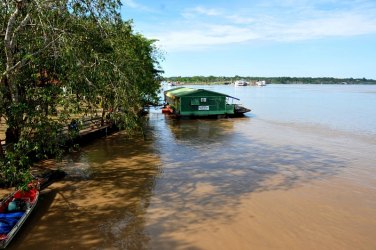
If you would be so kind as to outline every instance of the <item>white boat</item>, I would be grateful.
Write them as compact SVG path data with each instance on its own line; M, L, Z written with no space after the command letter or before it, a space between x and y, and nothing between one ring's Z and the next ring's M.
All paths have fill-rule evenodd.
M177 84L177 82L168 82L168 86L176 86Z
M259 86L266 86L266 81L264 80L260 80L262 81L256 81L256 85Z
M236 81L235 81L234 85L237 86L246 86L250 84L246 81L244 80L238 80Z

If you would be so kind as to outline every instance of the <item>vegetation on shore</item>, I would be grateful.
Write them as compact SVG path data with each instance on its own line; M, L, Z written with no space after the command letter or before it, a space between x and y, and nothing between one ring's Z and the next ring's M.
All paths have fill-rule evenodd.
M117 126L131 130L140 127L140 112L146 103L155 102L160 85L160 69L158 61L161 55L154 45L154 41L134 32L130 21L123 21L119 15L121 0L93 0L89 1L73 0L39 1L19 0L17 1L3 1L0 6L0 116L6 124L6 151L0 146L0 186L11 186L27 182L30 177L29 170L33 160L62 155L62 144L75 134L63 130L72 120L100 112L102 123L107 119L114 121Z
M238 80L245 80L250 82L255 81L260 81L264 80L268 83L277 84L376 84L376 80L363 78L343 78L321 77L316 78L308 77L259 77L241 76L237 76L232 77L216 76L201 76L183 77L179 76L175 77L166 77L165 81L177 82L185 84L225 84L232 83Z

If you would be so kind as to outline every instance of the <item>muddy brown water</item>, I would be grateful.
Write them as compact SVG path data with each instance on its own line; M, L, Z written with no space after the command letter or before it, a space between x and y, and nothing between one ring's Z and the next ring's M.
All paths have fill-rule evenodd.
M59 166L69 174L66 178L43 191L37 208L12 243L8 249L371 249L376 249L376 177L374 173L376 158L376 142L374 137L326 128L294 123L278 122L251 116L238 119L220 119L174 120L157 113L151 113L146 137L128 137L121 132L98 140L67 157Z

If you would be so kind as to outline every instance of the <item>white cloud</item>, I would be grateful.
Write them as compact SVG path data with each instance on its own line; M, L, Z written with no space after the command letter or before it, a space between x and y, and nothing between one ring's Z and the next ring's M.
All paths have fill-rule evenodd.
M258 35L246 28L242 28L234 26L228 25L223 26L221 25L205 25L204 27L188 30L173 31L165 34L159 38L159 44L164 48L171 50L193 50L206 48L209 46L221 45L245 42L251 40L257 39Z
M199 16L197 15L210 16L214 17L216 16L220 16L222 15L222 11L218 9L212 8L206 8L201 6L197 6L194 8L190 8L183 11L182 16L186 18L193 18Z
M268 38L272 40L292 41L299 40L315 39L329 37L345 37L369 34L376 34L376 18L352 13L339 13L332 16L307 20L303 20L299 22L288 25L286 23L278 32L278 30L273 34L267 34Z
M376 34L376 6L370 5L364 5L346 9L342 8L338 9L325 10L321 9L315 9L311 6L304 7L300 6L295 9L288 8L287 12L279 13L279 9L268 12L263 12L262 9L257 9L252 12L242 11L222 11L215 9L200 7L192 8L184 12L185 17L190 17L177 22L175 29L173 25L168 26L165 30L153 36L159 39L161 46L167 50L192 50L206 48L219 45L241 43L254 40L264 40L282 42L280 41L289 42L311 39L320 39L328 37L341 37L371 34ZM295 0L286 0L282 3L291 7ZM211 17L203 20L202 16ZM235 15L232 13L239 13Z
M255 18L250 17L246 17L237 15L231 15L224 17L234 23L239 24L250 24L255 22Z
M124 4L129 7L133 8L137 8L139 5L133 0L128 0L124 1Z
M123 4L127 7L140 10L148 12L152 12L154 11L150 8L144 5L138 3L134 0L123 0Z
M221 15L222 12L219 10L211 8L206 8L199 6L194 9L194 12L198 12L197 13L209 16L217 16Z

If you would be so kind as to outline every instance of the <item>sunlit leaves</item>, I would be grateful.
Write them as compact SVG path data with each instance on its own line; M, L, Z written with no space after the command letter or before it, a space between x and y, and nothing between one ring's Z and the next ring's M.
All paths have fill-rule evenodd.
M155 101L159 87L158 54L153 46L153 41L133 32L131 23L122 21L119 14L120 0L74 0L34 1L20 0L18 5L13 1L5 1L0 9L0 113L7 121L7 151L1 156L0 175L2 183L12 184L25 181L31 163L36 159L61 155L62 147L69 136L64 130L72 119L80 119L85 116L93 116L99 114L104 119L111 118L120 128L135 129L141 125L139 114L145 103ZM7 45L4 40L6 31L10 34ZM11 26L11 15L15 16Z

